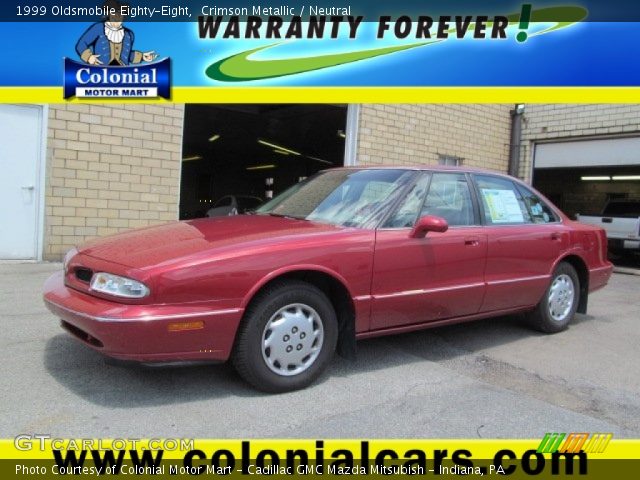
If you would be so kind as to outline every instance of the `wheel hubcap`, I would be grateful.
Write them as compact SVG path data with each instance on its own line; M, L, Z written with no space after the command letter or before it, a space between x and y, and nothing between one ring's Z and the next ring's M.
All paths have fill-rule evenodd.
M554 320L559 321L565 320L572 310L575 296L575 291L572 279L567 274L561 274L555 278L549 291L548 302L549 313Z
M322 321L317 312L309 306L304 304L292 304L279 309L268 321L263 332L262 341L262 356L269 369L279 375L286 376L291 376L299 374L305 371L315 362L322 348L324 333Z

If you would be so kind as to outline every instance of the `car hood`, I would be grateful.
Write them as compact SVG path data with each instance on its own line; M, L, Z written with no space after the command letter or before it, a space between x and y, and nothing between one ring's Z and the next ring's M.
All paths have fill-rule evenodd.
M133 230L87 242L78 248L80 254L142 270L203 252L215 250L237 250L249 245L262 245L294 240L300 237L328 234L346 229L340 227L289 218L258 215L242 215L228 217L210 218L176 222Z

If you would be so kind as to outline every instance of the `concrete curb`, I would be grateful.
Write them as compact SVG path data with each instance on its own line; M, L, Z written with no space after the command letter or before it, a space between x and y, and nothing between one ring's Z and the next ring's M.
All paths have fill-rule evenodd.
M640 276L640 269L631 268L627 267L623 267L615 266L613 270L614 273L618 273L622 274Z

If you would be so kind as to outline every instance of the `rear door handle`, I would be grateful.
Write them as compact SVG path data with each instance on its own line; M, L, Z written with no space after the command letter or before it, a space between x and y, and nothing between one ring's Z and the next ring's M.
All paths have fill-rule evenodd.
M477 246L480 244L479 239L478 237L467 237L469 238L465 238L465 246Z
M561 239L561 234L558 232L553 232L551 235L551 239L554 241L560 241Z

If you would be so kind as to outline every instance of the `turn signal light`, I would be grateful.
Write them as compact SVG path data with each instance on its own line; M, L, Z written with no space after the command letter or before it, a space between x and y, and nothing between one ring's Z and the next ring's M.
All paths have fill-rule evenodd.
M169 323L167 327L168 331L171 332L183 331L203 329L204 327L204 321L195 321L193 322L183 322Z

